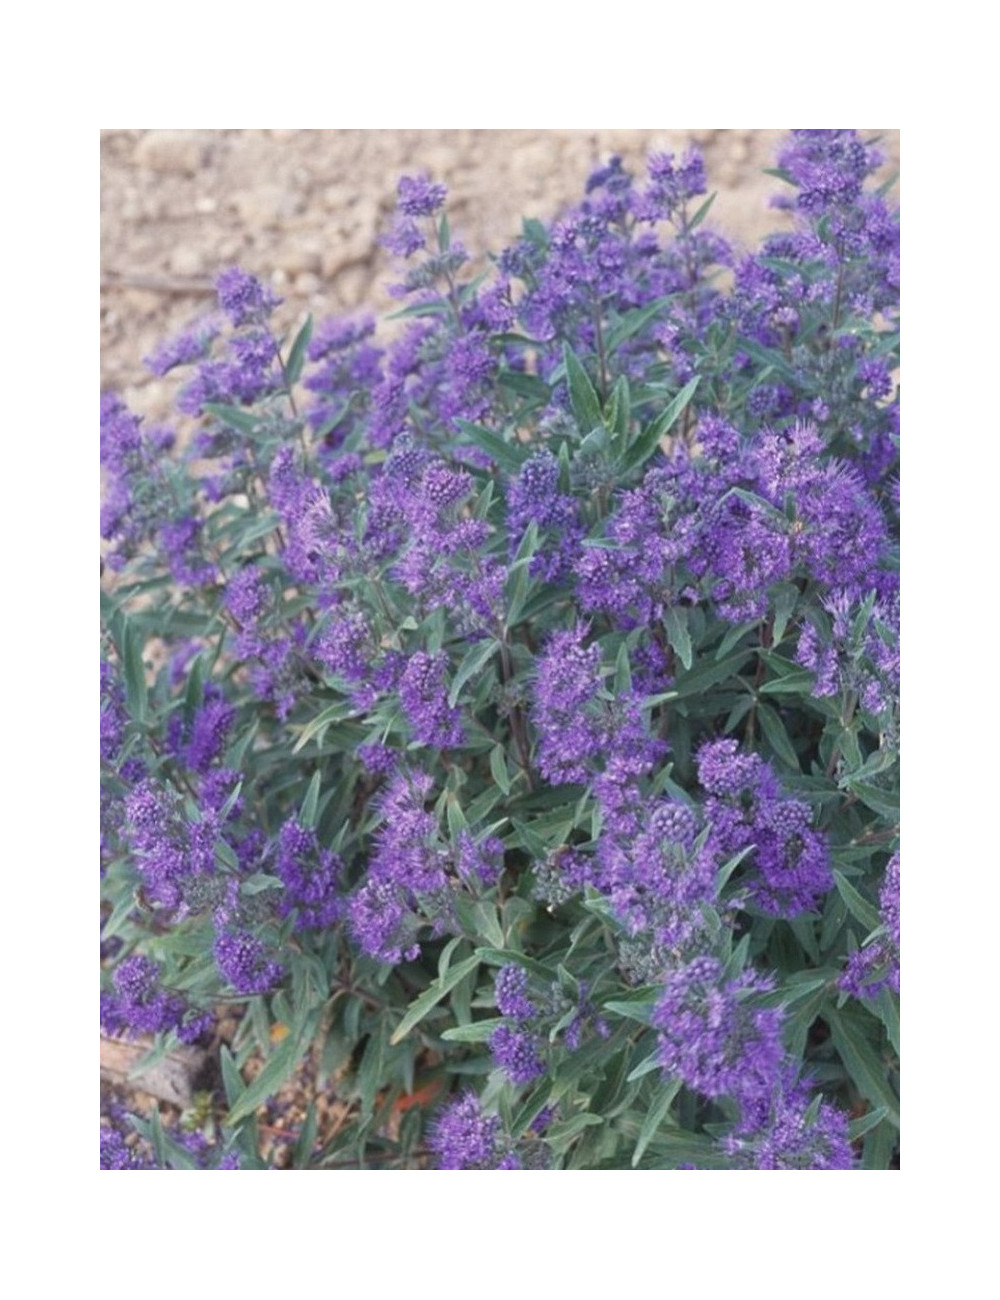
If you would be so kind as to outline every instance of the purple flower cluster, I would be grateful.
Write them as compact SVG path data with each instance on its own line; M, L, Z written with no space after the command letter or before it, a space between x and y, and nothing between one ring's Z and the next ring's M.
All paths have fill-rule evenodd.
M530 1024L539 1017L540 1008L528 995L528 982L526 970L516 965L508 965L499 969L495 977L494 995L497 1007L506 1020L493 1031L489 1043L494 1062L515 1085L522 1085L542 1076L545 1071L545 1064L539 1049L543 1040Z
M168 748L175 758L196 773L205 774L221 757L236 716L236 710L225 700L219 687L209 682L205 687L202 702L188 722L179 714L170 720L167 738Z
M607 895L620 921L632 936L647 935L650 947L644 958L644 975L655 978L668 963L667 954L686 951L697 945L705 927L703 905L715 902L717 870L720 864L717 854L698 838L698 818L689 806L664 799L648 807L641 807L630 833L604 832L596 856L598 868L593 883ZM633 966L639 953L634 944L630 950Z
M710 956L700 956L666 973L662 996L652 1018L659 1035L659 1060L665 1071L682 1079L688 1087L710 1097L728 1096L739 1102L743 1115L756 1115L768 1102L784 1062L780 1012L759 1006L757 996L773 987L766 978L748 970L735 979L726 979L721 962Z
M415 959L421 949L414 939L421 922L416 912L422 905L447 909L447 852L440 843L435 816L423 807L434 782L431 777L400 768L393 777L380 799L381 825L369 863L367 877L349 903L348 914L351 931L363 952L389 963Z
M100 717L100 752L102 761L114 765L124 741L128 720L124 693L113 665L102 659L100 667L101 708Z
M102 1126L100 1132L100 1170L139 1170L152 1168L151 1164L139 1149L127 1144L123 1135L113 1128Z
M553 634L538 662L533 719L539 734L537 765L546 779L553 783L588 780L590 762L602 751L603 723L595 707L602 683L600 647L596 644L583 645L588 629L583 625Z
M191 324L179 335L160 344L151 356L144 359L147 367L155 376L162 377L175 367L192 364L205 358L213 341L219 335L219 324L213 317L206 317Z
M275 871L284 886L284 894L279 904L279 915L285 916L295 913L297 930L326 929L341 917L345 908L340 891L344 865L337 854L320 846L315 833L292 818L285 822L279 834Z
M444 1170L493 1169L519 1167L507 1162L509 1158L505 1152L500 1117L484 1115L476 1094L468 1089L448 1102L435 1119L428 1134L428 1146L435 1156L438 1168Z
M449 706L446 675L448 658L442 651L435 654L418 651L409 657L399 683L399 693L404 712L415 737L421 744L440 748L460 745L463 740L460 709Z
M812 828L812 813L807 804L785 796L772 769L757 753L739 753L737 741L728 738L704 743L697 754L698 777L707 794L703 811L711 830L709 843L723 859L752 847L746 881L751 899L766 912L790 918L815 908L833 884L826 838Z
M219 973L228 985L241 995L248 996L265 994L273 990L282 980L285 972L283 966L270 958L269 951L262 940L251 932L237 929L221 928L217 934L214 946L214 956Z
M800 633L796 656L799 662L817 675L813 693L820 698L850 692L864 710L877 716L887 714L898 702L900 685L899 596L882 601L863 602L838 589L824 601L824 608L830 616L829 634L823 634L815 621L806 623Z
M373 556L383 561L395 556L391 574L424 609L446 608L454 615L459 629L470 632L495 630L502 616L504 584L507 576L505 565L482 552L493 530L485 520L468 517L461 507L473 488L472 476L401 437L397 441L381 476L372 484L365 541Z
M190 1044L204 1039L212 1030L214 1019L211 1013L197 1013L181 996L167 992L161 988L161 969L154 961L140 955L133 955L121 961L116 967L112 979L115 994L103 994L101 1000L101 1019L103 1031L114 1036L176 1032L181 1041Z
M384 350L370 342L376 325L373 318L366 316L357 320L330 318L318 327L308 345L307 357L316 367L304 378L304 385L315 397L308 414L310 424L322 439L325 452L335 452L349 438L363 429L370 408L372 391L384 380L382 361Z
M251 274L238 267L232 267L219 275L216 284L220 308L237 328L250 324L257 324L265 320L282 300Z
M775 1088L769 1102L751 1122L740 1124L721 1141L722 1148L732 1159L732 1167L739 1169L782 1170L850 1170L853 1166L853 1157L849 1140L847 1115L827 1102L817 1103L800 1081L784 1083Z
M609 311L620 313L655 303L662 304L661 327L672 324L674 338L678 340L699 324L706 325L718 308L720 294L709 285L709 270L732 259L727 244L704 227L689 228L686 201L704 190L704 167L697 154L688 154L676 165L669 154L651 158L649 184L645 190L638 190L617 156L590 176L585 200L548 229L545 239L529 234L502 254L498 263L503 281L520 280L524 288L517 301L517 315L527 334L544 342L572 339L598 354L603 346L601 319ZM639 374L660 349L648 335L631 339L620 349L618 359L627 372ZM675 239L662 247L650 224L666 219L674 225ZM552 370L561 360L558 346L542 349L542 370Z
M101 401L100 458L105 474L105 489L101 512L101 537L110 544L107 561L112 569L120 569L160 532L177 508L164 465L164 454L173 445L173 433L165 429L142 430L140 418L130 413L122 400L114 394L102 393Z
M220 832L217 814L205 809L199 822L188 821L168 792L152 781L143 781L125 798L125 835L149 901L171 911L184 913L187 890L201 878L215 874L215 848Z
M498 1026L490 1037L489 1044L494 1062L515 1085L522 1085L540 1077L545 1073L545 1064L539 1052L537 1035L525 1028L505 1023Z
M578 501L559 490L559 465L552 453L543 448L524 463L517 478L510 483L507 495L511 554L515 553L528 526L534 521L543 535L543 544L531 559L531 573L543 580L557 583L570 572L582 541L583 532Z
M889 859L880 893L880 908L881 926L866 945L852 953L840 981L840 987L857 998L874 998L884 988L890 988L898 993L900 988L900 856L898 851Z

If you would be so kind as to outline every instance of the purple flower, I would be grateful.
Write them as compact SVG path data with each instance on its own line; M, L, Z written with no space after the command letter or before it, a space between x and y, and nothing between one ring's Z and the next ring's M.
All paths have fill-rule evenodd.
M235 327L262 322L281 301L272 291L263 285L257 278L236 266L221 273L216 282L220 308L224 311Z
M219 971L225 981L239 994L247 996L265 994L275 988L284 976L284 969L280 964L269 959L267 950L261 940L250 932L225 930L217 934L214 949L215 960Z
M900 855L897 850L890 858L880 892L880 916L882 924L866 945L851 954L839 982L841 988L859 998L875 998L883 988L890 988L898 993L900 988Z
M115 1129L102 1126L100 1132L100 1170L123 1170L150 1169L150 1165L137 1150L127 1145L124 1137Z
M437 1159L437 1167L442 1170L481 1169L499 1168L504 1154L501 1150L501 1123L498 1116L483 1115L477 1096L468 1089L448 1102L430 1126L427 1138L429 1148Z
M161 343L151 356L144 358L145 365L155 375L161 377L177 366L189 364L204 358L219 330L217 322L210 317L195 322L176 337Z
M708 794L704 807L706 821L711 825L710 844L720 856L730 856L752 847L754 852L747 860L747 881L752 899L765 911L790 918L815 908L833 884L826 837L811 828L812 814L807 804L785 797L773 769L757 754L739 754L736 740L728 738L704 743L697 755L698 777Z
M286 890L278 908L281 916L296 912L296 930L323 929L333 924L342 914L344 906L339 891L344 866L337 854L320 846L314 832L303 826L293 817L283 825L279 835L276 871Z
M219 829L216 816L211 810L203 809L201 822L192 823L182 814L175 797L151 781L143 781L126 796L124 836L131 849L148 898L166 909L184 911L187 891L201 878L211 876L215 873L214 848Z
M252 565L246 565L235 572L227 581L225 591L225 605L242 627L249 628L254 627L262 618L270 603L270 594L262 570Z
M507 1024L502 1024L494 1030L489 1041L491 1053L496 1064L514 1084L521 1085L545 1074L545 1066L539 1054L536 1035Z
M184 998L167 992L160 987L161 969L154 961L139 955L131 955L118 965L113 974L114 995L103 994L101 1002L102 1027L112 1035L152 1034L175 1031L182 1042L193 1043L204 1038L214 1025L214 1017L209 1013L199 1013L190 1008Z
M495 977L495 998L497 1007L502 1015L516 1020L525 1021L533 1019L537 1014L537 1008L527 995L527 973L524 968L516 965L508 965L499 969Z
M587 633L586 627L579 626L575 629L554 632L538 662L533 719L540 736L537 761L540 771L552 783L584 781L588 778L588 761L600 752L603 737L601 723L592 710L602 682L600 648L597 643L585 648L582 643Z
M441 208L447 196L447 188L442 184L432 182L426 175L412 177L404 176L399 179L397 190L398 209L409 217L430 216Z
M431 777L399 768L380 798L378 807L383 818L369 864L368 876L348 903L349 924L354 937L364 951L382 961L394 963L415 958L420 951L414 937L422 921L418 913L425 906L446 916L448 894L447 851L439 840L435 815L424 810L424 801L433 785Z
M721 1142L723 1149L732 1159L732 1167L742 1169L782 1170L797 1169L824 1170L850 1170L854 1163L848 1135L848 1120L845 1114L826 1101L814 1106L805 1087L800 1084L780 1086L750 1125L742 1124Z
M715 957L701 956L666 974L663 993L652 1020L659 1033L659 1060L665 1071L682 1079L685 1085L710 1097L726 1095L738 1101L747 1113L754 1112L773 1090L780 1077L784 1056L781 1041L781 1012L754 1006L753 995L772 987L765 978L748 971L733 981L725 979L722 965Z
M461 744L463 739L460 710L448 705L446 680L447 656L442 652L431 654L418 650L409 659L400 681L399 690L402 706L415 737L422 744L444 748Z

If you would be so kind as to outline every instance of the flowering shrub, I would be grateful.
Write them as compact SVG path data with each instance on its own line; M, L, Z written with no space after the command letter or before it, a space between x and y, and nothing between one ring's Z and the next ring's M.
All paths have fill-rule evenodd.
M213 1143L181 1142L144 1124L141 1153L122 1125L102 1132L102 1167L262 1167L255 1115L307 1058L349 1108L349 1119L323 1143L308 1119L296 1159L308 1167L571 1168L886 1168L897 1160L899 935L898 760L898 214L867 184L879 158L853 131L795 131L775 171L792 222L745 256L708 228L702 160L654 155L639 182L615 158L590 177L582 203L548 226L534 222L477 278L443 214L444 186L404 177L388 246L403 260L398 333L380 345L372 320L306 322L289 342L272 291L238 268L218 278L219 312L149 359L156 374L179 373L180 432L147 427L113 394L102 395L105 564L101 674L103 1025L108 1033L217 1044L215 1013L225 1003L244 1009L234 1041L219 1048L228 1110ZM255 1052L266 1060L250 1084L241 1071Z

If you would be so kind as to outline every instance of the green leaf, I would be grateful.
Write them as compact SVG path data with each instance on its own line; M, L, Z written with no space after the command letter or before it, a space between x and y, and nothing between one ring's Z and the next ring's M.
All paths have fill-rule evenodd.
M888 988L884 988L879 992L876 1002L881 1020L886 1029L889 1040L898 1056L900 1052L900 1011L899 994Z
M812 690L815 680L814 674L805 668L763 683L759 690L760 695L783 694L789 694L799 696L807 696L812 694Z
M227 1046L223 1043L220 1047L220 1063L223 1082L227 1102L231 1107L243 1091L245 1085L237 1067L235 1059Z
M299 820L303 827L314 830L316 824L318 807L318 803L321 785L321 773L316 771L311 780L300 808Z
M129 713L138 723L145 720L147 708L147 689L143 654L144 644L133 622L123 617L120 642L118 647L122 658L122 670Z
M490 637L482 641L475 642L466 653L454 676L448 697L449 706L454 707L458 701L462 689L466 682L485 667L498 651L499 643Z
M290 351L288 360L284 368L285 385L290 389L297 383L301 375L306 355L306 350L313 334L313 319L310 313L299 331Z
M607 332L605 346L608 354L613 355L622 344L644 328L654 317L663 312L665 307L669 306L674 298L669 295L660 298L640 308L627 312L616 325Z
M735 625L729 628L722 640L715 655L717 661L724 659L733 649L742 637L746 635L757 627L759 620L756 620Z
M713 192L700 206L687 225L685 233L690 233L696 229L705 219L713 204L718 194Z
M881 926L881 917L876 907L865 899L841 873L835 869L833 874L838 892L851 913L866 929L869 933Z
M678 675L673 685L678 698L701 694L710 688L736 676L751 654L751 650L747 647L715 662L703 662Z
M773 644L779 644L782 639L798 600L799 594L798 588L792 583L781 583L776 591L774 601Z
M519 474L521 467L531 454L531 450L514 440L509 442L496 432L458 418L457 423L466 440L487 453L499 467L514 475Z
M377 1094L384 1085L385 1040L385 1022L380 1019L376 1028L369 1038L358 1069L357 1080L361 1106L361 1115L363 1120L371 1119Z
M886 1067L853 1019L845 1012L838 1012L831 1009L823 1015L829 1025L834 1045L849 1075L862 1095L875 1106L885 1106L890 1123L899 1128L899 1114L898 1103L886 1078Z
M651 457L659 446L661 440L669 431L690 402L700 382L700 376L696 376L680 391L633 443L626 456L626 467L630 470L637 469Z
M238 431L250 435L257 433L259 421L258 417L243 409L226 404L212 403L205 403L202 409Z
M555 1150L565 1150L575 1137L587 1128L603 1125L604 1121L601 1115L586 1111L582 1111L565 1120L554 1123L545 1132L543 1140Z
M318 737L331 723L342 720L353 711L353 707L347 701L341 701L330 705L303 727L301 732L292 749L293 754L300 752L314 737Z
M657 1040L651 1035L641 1037L639 1043L644 1045L642 1058L627 1075L626 1082L630 1083L657 1069L662 1069L659 1059Z
M567 342L563 344L563 354L571 405L573 413L582 433L587 434L592 430L602 426L602 416L600 404L595 388L586 370Z
M898 1136L897 1131L899 1125L894 1125L888 1115L885 1120L872 1129L865 1137L861 1165L862 1170L889 1170Z
M508 771L504 747L498 744L491 749L489 762L491 774L495 783L501 790L505 796L510 795L511 783Z
M502 966L512 964L519 965L545 983L549 983L554 979L555 973L551 968L532 958L522 953L502 948L484 947L478 947L475 953L485 965Z
M455 966L451 966L444 975L433 982L410 1006L390 1037L390 1046L395 1046L467 975L479 965L480 960L478 955L474 954Z
M759 702L758 715L763 732L775 753L796 772L801 771L798 757L778 714L771 706Z
M632 1154L631 1163L633 1169L637 1166L642 1156L667 1114L682 1085L680 1079L662 1086L659 1096L648 1112L643 1122L637 1142Z
M537 402L548 402L552 396L550 386L536 376L519 371L504 369L497 374L497 382L502 386L507 388L521 396Z
M607 1001L604 1005L604 1010L647 1025L651 1023L652 1017L659 994L642 1001L616 1000Z
M849 1123L848 1133L849 1139L852 1143L873 1129L886 1118L888 1113L885 1107L879 1107L861 1116Z
M717 871L715 885L715 891L716 897L720 896L725 886L738 866L754 849L755 845L749 845L728 859Z
M308 1106L307 1115L292 1155L292 1167L296 1169L303 1169L307 1168L314 1149L318 1127L318 1115L315 1103L311 1101Z
M276 1093L291 1076L311 1044L311 1034L304 1025L300 1033L290 1032L270 1056L257 1076L232 1106L226 1120L227 1125L234 1126L250 1115ZM318 1010L308 1018L306 1025L314 1024L318 1017Z
M623 374L616 381L605 409L605 423L607 428L611 430L615 439L623 439L628 431L631 412L631 401L628 380Z
M447 1041L454 1042L475 1043L488 1041L496 1029L505 1022L503 1016L484 1020L480 1020L470 1024L450 1027L441 1034L441 1038Z
M898 823L900 814L898 793L883 790L869 782L856 780L848 777L844 783L867 807L894 823Z
M685 670L691 670L693 659L692 645L688 627L688 612L684 607L671 606L665 611L664 618L669 642L678 655Z

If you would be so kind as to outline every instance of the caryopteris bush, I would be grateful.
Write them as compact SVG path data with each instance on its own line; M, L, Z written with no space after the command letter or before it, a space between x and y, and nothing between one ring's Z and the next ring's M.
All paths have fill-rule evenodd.
M148 359L156 374L178 371L184 444L102 395L106 582L101 661L103 1023L107 1033L212 1044L220 1007L241 1009L234 1041L219 1048L228 1112L212 1133L170 1134L157 1121L102 1129L102 1167L263 1167L254 1115L304 1064L345 1103L347 1119L323 1142L311 1113L295 1154L300 1167L459 1168L886 1168L898 1160L898 214L869 183L879 158L853 131L795 131L773 173L792 221L747 256L706 227L705 172L698 156L652 156L640 182L615 158L590 177L583 202L550 225L526 220L522 237L476 279L442 212L446 190L425 178L403 178L388 246L405 264L396 334L378 344L371 319L335 320L282 337L278 299L240 268L218 277L219 310ZM266 1059L251 1083L242 1069L255 1053Z

